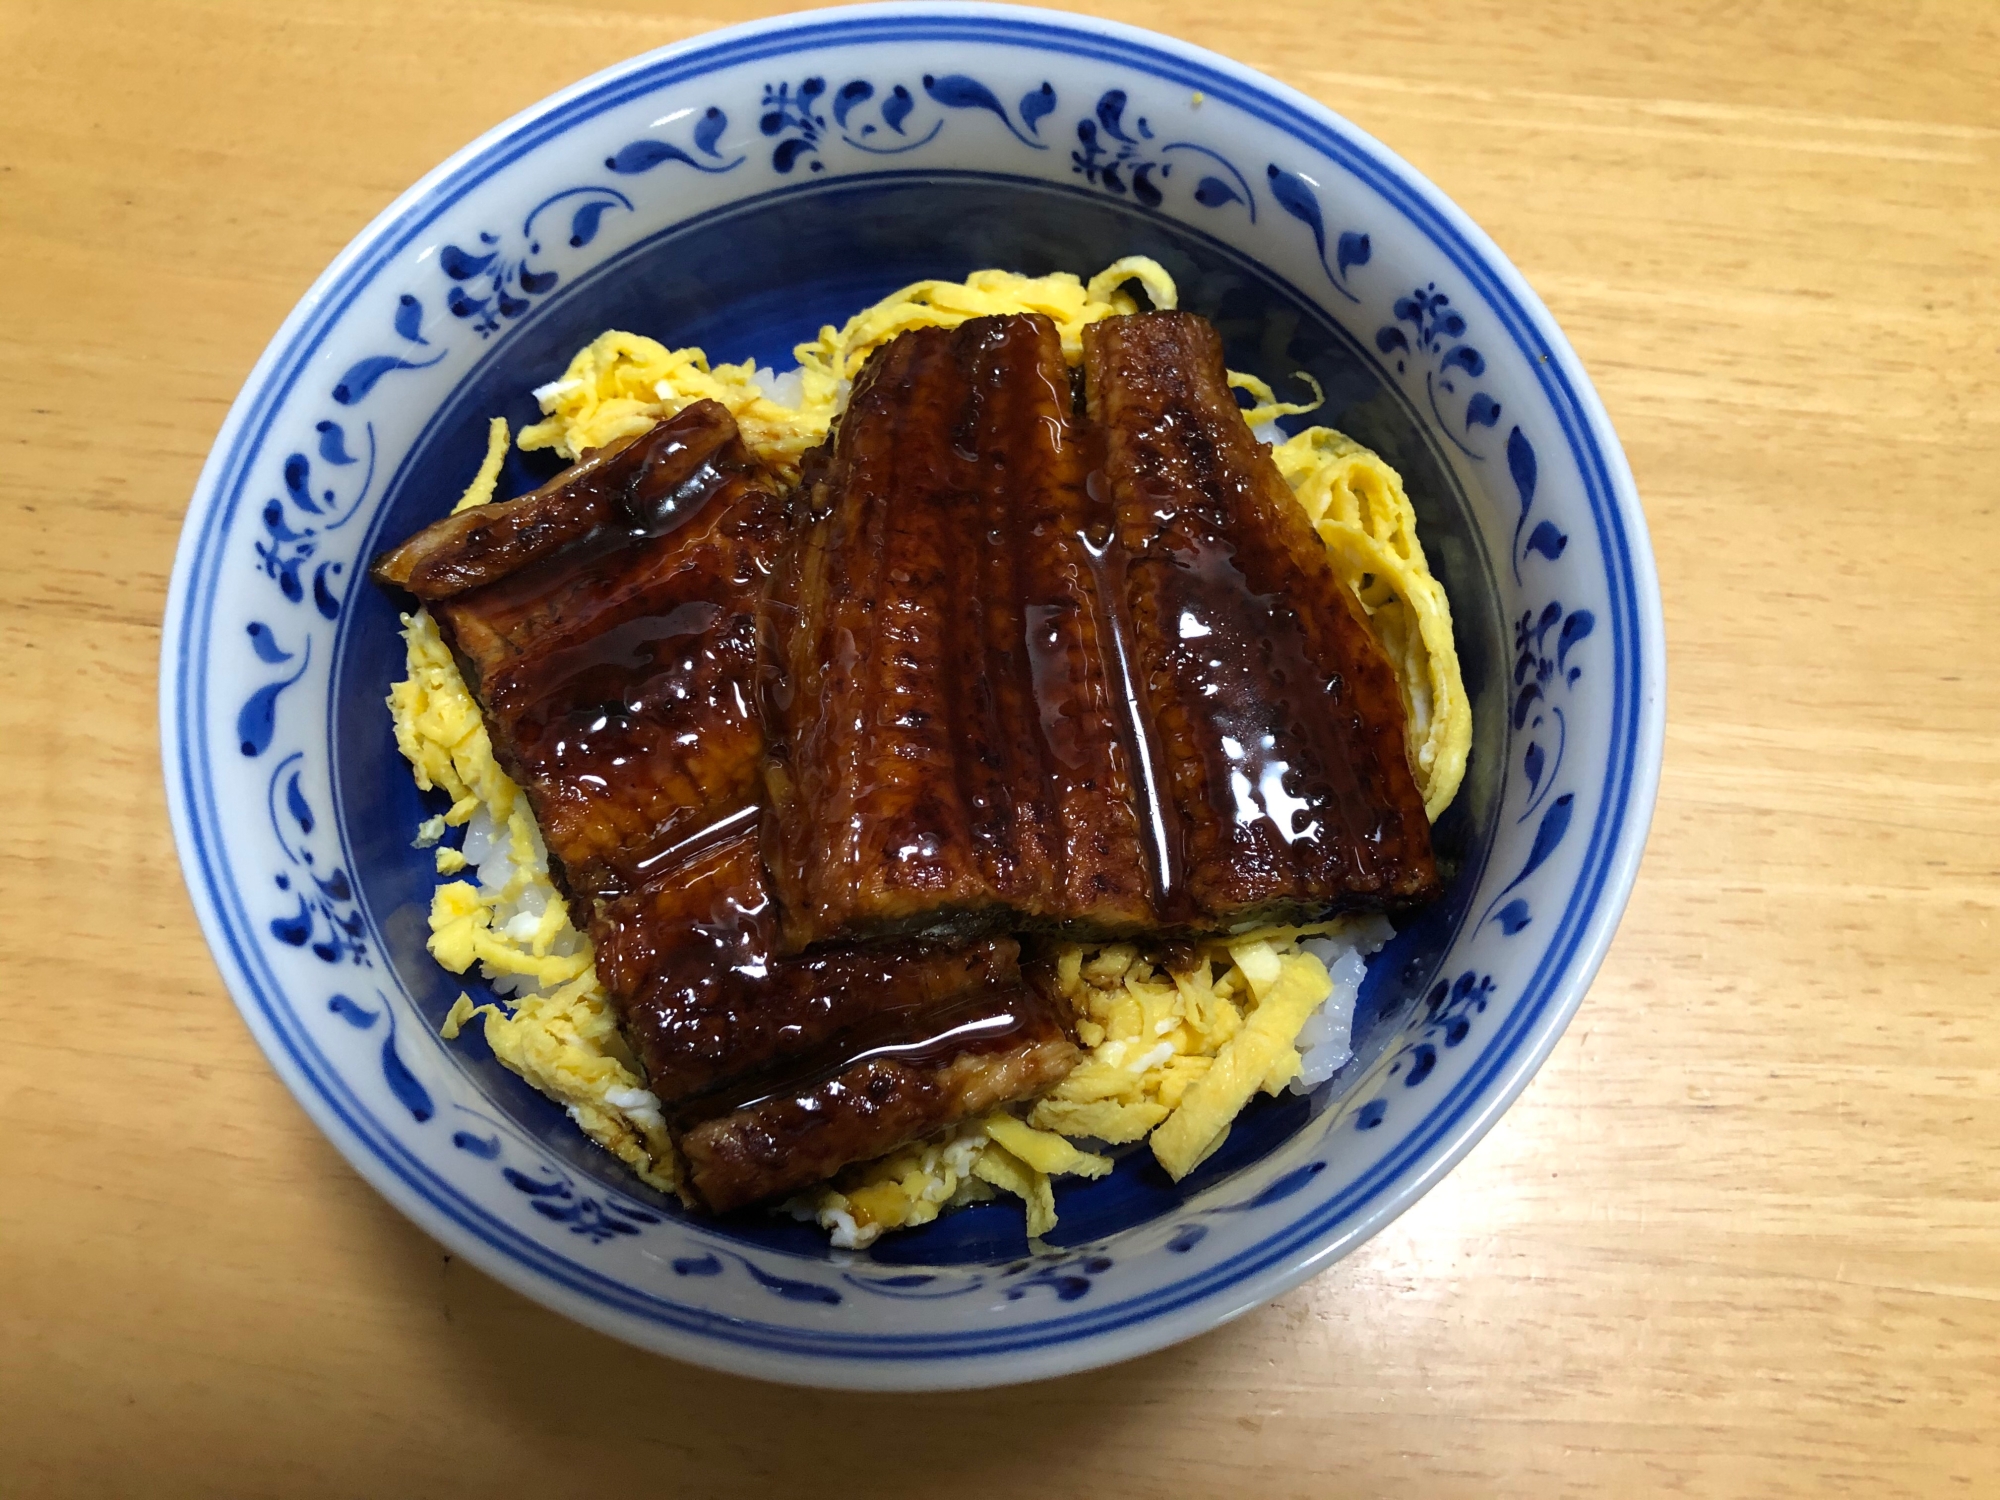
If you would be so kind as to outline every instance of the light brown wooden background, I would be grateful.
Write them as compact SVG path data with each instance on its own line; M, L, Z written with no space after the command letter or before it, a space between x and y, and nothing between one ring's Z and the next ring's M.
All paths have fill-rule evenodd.
M1650 515L1664 588L1672 671L1666 768L1650 854L1611 959L1551 1063L1485 1143L1421 1205L1342 1266L1219 1332L1127 1367L1001 1394L859 1399L754 1385L647 1357L561 1321L455 1262L366 1188L313 1130L252 1049L197 936L172 858L156 763L154 663L170 552L201 458L254 357L315 273L394 193L471 136L555 88L641 49L781 7L741 0L691 10L620 0L383 0L90 5L0 0L0 807L0 928L10 960L0 1058L0 1494L1261 1496L2000 1495L2000 679L2000 6L1753 0L1363 0L1338 6L1107 2L1106 11L1219 49L1324 99L1407 156L1494 234L1569 331L1623 435Z

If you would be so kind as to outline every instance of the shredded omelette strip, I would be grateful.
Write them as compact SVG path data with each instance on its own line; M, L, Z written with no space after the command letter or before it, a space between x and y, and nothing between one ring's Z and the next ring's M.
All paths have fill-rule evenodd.
M876 1162L859 1164L794 1200L793 1211L830 1229L836 1246L863 1246L884 1231L928 1223L942 1208L980 1198L979 1182L1022 1198L1030 1237L1044 1235L1056 1225L1052 1179L1063 1174L1092 1179L1111 1170L1110 1158L1075 1145L1080 1140L1112 1147L1144 1140L1171 1177L1181 1179L1224 1144L1236 1116L1259 1091L1276 1096L1299 1074L1298 1033L1333 986L1322 960L1298 946L1308 936L1338 934L1344 924L1332 921L1309 927L1269 928L1204 945L1187 971L1171 971L1139 944L1067 945L1056 953L1056 978L1085 1054L1081 1064L1021 1118L1003 1111Z
M483 1018L485 1039L499 1061L565 1108L584 1132L658 1189L673 1191L680 1169L658 1105L624 1044L615 1010L597 978L589 939L575 927L548 874L546 853L524 796L495 760L483 718L432 618L421 610L403 621L408 677L394 685L389 701L396 737L421 789L439 788L453 799L448 811L420 828L418 843L436 845L446 827L462 827L482 810L505 835L508 872L498 884L453 879L436 887L429 916L429 951L446 970L463 975L477 963L485 979L527 985L509 1002L477 1006L462 992L441 1027L448 1041L474 1018ZM460 850L438 845L435 857L440 874L457 874L467 867ZM499 920L531 891L540 902L540 915Z
M1341 931L1337 922L1245 933L1202 946L1185 974L1133 944L1070 945L1057 953L1057 979L1086 1055L1048 1096L1021 1111L1004 1110L845 1171L787 1205L851 1248L1002 1190L1023 1200L1031 1237L1056 1226L1052 1178L1103 1176L1113 1163L1076 1141L1115 1146L1145 1140L1173 1178L1185 1176L1222 1145L1236 1116L1258 1091L1277 1094L1299 1073L1298 1033L1333 987L1324 965L1300 941ZM483 811L509 850L497 883L457 880L438 886L430 915L432 955L456 974L479 969L513 998L478 1006L462 993L443 1025L448 1039L474 1018L501 1062L565 1107L582 1130L657 1187L673 1190L681 1173L657 1100L645 1087L594 969L592 951L547 875L547 854L522 794L497 763L478 708L427 612L405 617L408 676L389 695L397 741L423 790L443 789L452 806L418 830L424 846ZM1043 312L1058 326L1069 362L1081 362L1083 328L1099 319L1140 310L1128 286L1136 281L1155 308L1177 306L1176 284L1155 261L1129 256L1085 282L1067 272L1034 278L988 269L959 282L916 282L795 349L798 371L781 378L748 362L714 365L700 348L671 349L642 336L611 330L577 353L562 377L536 391L544 419L519 433L518 447L574 458L709 398L724 404L757 455L787 477L829 431L867 357L902 331L1000 313ZM1314 426L1272 446L1274 459L1361 605L1395 672L1407 712L1409 760L1433 821L1454 798L1464 774L1472 727L1444 592L1429 570L1399 475L1377 455L1332 429ZM1302 371L1313 400L1285 403L1258 377L1231 371L1253 428L1316 409L1322 392ZM455 510L491 502L510 441L505 421L494 419L483 464ZM437 847L438 873L453 876L467 867L458 849Z
M1405 707L1407 757L1433 823L1454 798L1464 776L1471 742L1471 710L1455 647L1450 610L1442 587L1431 573L1416 528L1416 516L1398 474L1376 454L1334 430L1315 425L1274 446L1272 457L1326 544L1337 572L1367 612L1371 630L1392 665Z
M1082 328L1105 317L1136 312L1141 305L1124 287L1136 280L1158 308L1177 306L1176 285L1162 267L1146 257L1127 257L1085 282L1066 272L1035 278L998 270L976 271L963 282L915 282L857 314L839 329L824 325L816 339L796 346L798 400L786 405L772 398L776 377L761 376L753 361L713 366L701 348L669 349L648 337L608 331L576 354L562 377L537 391L545 420L522 430L522 450L552 449L567 459L639 431L701 399L715 399L729 409L750 448L787 478L796 478L799 460L826 437L853 381L872 353L904 331L920 327L950 327L999 312L1045 314L1058 326L1069 363L1082 361Z

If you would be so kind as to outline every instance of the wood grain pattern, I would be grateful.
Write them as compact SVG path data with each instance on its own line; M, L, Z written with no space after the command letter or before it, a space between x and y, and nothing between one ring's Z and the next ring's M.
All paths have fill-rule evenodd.
M1672 660L1667 763L1652 845L1625 926L1579 1018L1531 1089L1473 1156L1412 1212L1336 1270L1193 1344L1114 1370L1002 1394L864 1400L754 1386L643 1356L551 1316L450 1259L349 1172L265 1068L221 990L179 887L159 789L153 684L165 579L187 494L228 402L282 316L329 257L405 184L474 134L555 88L640 49L776 8L737 0L672 13L634 0L195 0L178 5L0 5L0 356L0 779L12 817L0 882L18 1017L0 1058L0 1490L12 1495L691 1494L1236 1495L1971 1495L2000 1493L2000 1031L1993 1023L2000 874L2000 588L2000 13L1986 0L1913 6L1797 0L1465 0L1453 6L1262 7L1106 0L1104 11L1215 47L1324 99L1408 157L1495 235L1569 331L1628 444L1660 555Z

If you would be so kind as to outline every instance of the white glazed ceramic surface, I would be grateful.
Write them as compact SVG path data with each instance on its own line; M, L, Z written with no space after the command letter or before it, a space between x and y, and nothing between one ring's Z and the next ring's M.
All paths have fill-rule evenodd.
M167 784L185 872L208 941L250 1028L296 1096L356 1168L430 1233L524 1293L621 1339L720 1368L787 1381L883 1389L991 1384L1074 1370L1153 1349L1234 1316L1331 1263L1408 1205L1477 1140L1533 1073L1576 1007L1621 914L1645 837L1660 756L1663 653L1657 590L1640 510L1618 443L1575 357L1542 306L1485 236L1406 165L1323 107L1217 56L1127 27L1011 7L884 6L802 15L716 34L639 58L562 93L467 148L406 193L337 259L277 334L227 419L195 494L173 574L163 658L162 721ZM492 1100L415 1007L371 921L330 745L337 662L385 497L435 412L541 300L644 241L717 211L885 171L1025 179L1108 196L1183 224L1261 267L1344 329L1414 416L1474 516L1484 578L1511 649L1477 755L1497 779L1461 919L1426 964L1418 1008L1289 1140L1150 1221L1101 1241L998 1264L915 1266L774 1250L669 1210L613 1174L581 1174Z

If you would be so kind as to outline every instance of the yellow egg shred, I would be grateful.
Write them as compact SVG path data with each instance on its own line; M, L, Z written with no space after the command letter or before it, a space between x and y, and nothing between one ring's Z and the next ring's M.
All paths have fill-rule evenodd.
M576 354L562 377L536 391L545 419L521 431L522 450L552 449L565 459L642 430L698 400L715 399L731 411L749 447L786 478L796 478L799 459L826 437L853 381L874 350L912 327L949 327L996 313L1044 313L1058 326L1069 363L1081 362L1083 327L1103 318L1140 310L1126 284L1136 281L1159 308L1177 306L1176 286L1162 267L1146 257L1126 257L1085 283L1067 272L1034 278L998 270L976 271L963 282L924 281L909 285L852 317L841 329L823 326L817 339L795 346L800 398L795 405L781 405L769 392L775 377L762 378L753 361L713 366L700 348L669 349L648 337L608 331Z
M1022 1199L1031 1237L1056 1225L1052 1178L1103 1176L1112 1160L1079 1144L1117 1146L1143 1141L1176 1180L1221 1147L1237 1114L1259 1092L1280 1093L1300 1071L1296 1038L1333 983L1302 939L1342 934L1339 921L1242 933L1196 946L1183 972L1143 944L1066 945L1054 953L1055 981L1070 1010L1084 1058L1047 1096L852 1167L786 1205L850 1248L1002 1191ZM452 973L479 970L512 996L481 1006L462 993L442 1027L449 1040L475 1018L496 1058L565 1108L584 1132L661 1190L675 1190L681 1170L662 1118L595 973L591 948L549 878L546 852L524 796L497 763L477 705L429 614L404 617L407 672L388 697L397 742L422 790L442 789L452 805L418 829L418 846L429 847L483 809L507 852L498 884L452 879L434 892L429 950ZM1138 311L1134 281L1156 308L1177 306L1175 283L1155 261L1130 256L1085 282L1066 273L1034 278L988 269L959 282L916 282L796 348L797 378L787 383L750 363L711 365L705 352L611 330L577 353L562 377L537 391L544 419L519 433L519 447L573 458L708 398L728 407L752 450L785 476L826 436L867 356L901 332L999 313L1044 312L1058 325L1070 363L1081 361L1083 328L1101 318ZM1378 456L1330 428L1312 427L1272 446L1277 466L1313 522L1394 668L1407 713L1410 764L1433 820L1452 802L1464 774L1472 728L1444 591L1430 573L1399 476ZM510 441L505 421L494 418L485 460L455 510L491 501ZM1230 385L1250 393L1252 427L1314 409L1321 401L1285 403L1258 377L1231 371ZM436 847L441 876L468 868L459 850Z
M1449 605L1442 586L1431 573L1417 534L1415 513L1396 471L1371 451L1332 429L1313 426L1274 446L1273 458L1328 548L1336 570L1367 612L1371 631L1391 662L1405 706L1407 756L1430 818L1435 821L1453 800L1464 776L1472 735L1471 711L1455 647Z
M436 887L429 916L429 952L446 970L463 975L477 963L488 981L518 978L532 986L505 1003L477 1006L462 992L441 1028L448 1041L474 1018L483 1018L485 1040L501 1062L565 1108L590 1138L626 1162L649 1184L671 1192L678 1182L678 1163L657 1104L625 1046L611 1002L596 978L590 941L573 923L547 872L547 857L524 795L497 763L477 704L428 611L404 617L407 677L393 686L388 700L398 744L423 790L441 789L454 800L448 811L418 829L419 846L436 845L446 826L463 826L483 808L507 840L511 872L499 886L454 879ZM495 922L495 914L515 904L532 885L544 904L530 931ZM439 874L456 874L467 867L459 850L439 846L435 852Z

